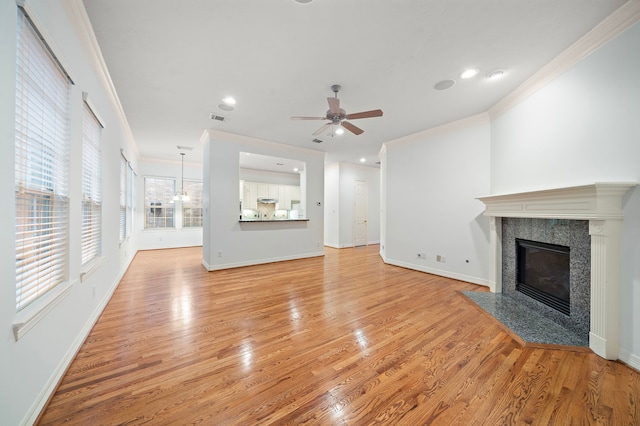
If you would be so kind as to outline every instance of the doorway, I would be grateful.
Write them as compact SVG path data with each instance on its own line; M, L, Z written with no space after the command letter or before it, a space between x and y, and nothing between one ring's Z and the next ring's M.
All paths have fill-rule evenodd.
M354 210L353 233L353 247L362 246L367 246L367 216L368 218L367 209L368 202L367 195L367 182L365 181L356 180L354 183Z

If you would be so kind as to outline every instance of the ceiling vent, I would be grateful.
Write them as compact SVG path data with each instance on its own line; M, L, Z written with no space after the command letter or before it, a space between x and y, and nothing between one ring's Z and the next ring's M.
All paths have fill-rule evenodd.
M317 143L322 143L323 141L319 139L315 138L312 140L312 142Z
M227 121L225 117L217 115L214 113L210 113L210 119L218 121L223 122Z
M179 150L183 150L190 151L194 149L194 147L187 146L183 146L177 145L177 149Z

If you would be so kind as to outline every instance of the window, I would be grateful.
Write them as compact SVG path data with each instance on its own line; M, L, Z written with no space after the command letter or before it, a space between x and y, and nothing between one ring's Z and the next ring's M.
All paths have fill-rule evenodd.
M102 172L101 164L102 160L101 138L102 126L87 103L84 106L83 129L83 169L82 221L81 244L81 262L84 266L101 254L101 236L102 232L101 219L101 207L102 203L101 196Z
M127 198L127 173L128 163L126 159L121 152L120 165L120 193L119 202L120 206L119 213L119 241L121 245L125 241L127 234L126 232L127 228L126 202Z
M132 168L131 163L127 163L127 182L126 186L127 190L126 205L126 235L127 239L131 234L132 232L133 222L133 202L135 191L135 173Z
M175 228L174 217L174 204L171 202L175 192L175 179L169 178L159 178L145 177L144 181L145 199L145 229L164 228Z
M203 225L202 190L203 186L202 182L185 180L183 184L186 192L190 197L189 201L182 201L182 228L198 227L202 227Z
M69 214L69 175L70 133L69 129L71 81L21 8L18 13L16 81L15 174L16 220L16 310L20 311L67 279Z

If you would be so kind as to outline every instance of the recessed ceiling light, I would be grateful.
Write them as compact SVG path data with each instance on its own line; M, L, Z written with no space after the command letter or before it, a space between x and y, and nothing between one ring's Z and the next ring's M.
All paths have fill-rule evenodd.
M338 128L335 130L335 134L340 135L342 135L344 133L344 129L340 128Z
M314 1L315 0L294 0L295 3L302 4L308 4Z
M474 68L470 68L472 69L468 69L461 73L460 76L462 79L466 79L471 78L475 76L479 73L479 70Z
M232 111L234 110L233 106L229 105L225 103L222 103L218 105L218 108L224 111L228 111L226 112Z
M361 158L360 161L362 163L366 162L366 159L365 158Z
M496 70L487 74L486 78L487 78L490 80L496 80L502 78L506 72L505 70Z
M298 172L299 170L297 167L293 169L294 172Z
M434 87L437 90L443 90L448 89L454 85L455 84L455 80L444 80L435 84Z
M236 104L236 100L232 97L230 96L228 96L222 99L222 100L225 104L230 105L234 105Z

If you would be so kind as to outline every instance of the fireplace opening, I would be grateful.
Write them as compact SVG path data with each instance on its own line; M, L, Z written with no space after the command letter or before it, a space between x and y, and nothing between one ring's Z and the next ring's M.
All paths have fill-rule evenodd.
M570 284L569 247L520 239L516 239L517 268L516 273L516 290L566 315L570 315Z

